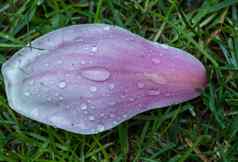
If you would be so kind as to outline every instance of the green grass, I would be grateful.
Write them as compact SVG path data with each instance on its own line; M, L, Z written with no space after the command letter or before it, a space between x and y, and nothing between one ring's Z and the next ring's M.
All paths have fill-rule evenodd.
M1 64L16 51L32 40L43 34L66 25L98 22L119 25L148 39L168 44L186 50L201 60L206 67L209 80L208 85L202 96L191 101L163 109L159 109L141 114L111 130L96 135L86 136L71 133L38 123L28 119L12 111L7 104L2 78L1 76L0 115L0 161L17 162L79 162L111 162L213 162L238 162L238 156L238 0L209 0L199 3L202 0L185 0L184 2L171 0L101 0L95 1L83 0L0 0L0 60Z

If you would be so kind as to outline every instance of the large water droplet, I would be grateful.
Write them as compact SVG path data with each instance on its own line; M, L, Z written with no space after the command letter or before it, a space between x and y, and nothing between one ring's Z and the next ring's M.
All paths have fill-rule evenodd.
M110 72L104 68L92 68L88 69L82 70L81 74L84 78L94 81L103 81L107 80L110 76Z
M59 88L65 88L66 87L66 83L63 81L58 84Z

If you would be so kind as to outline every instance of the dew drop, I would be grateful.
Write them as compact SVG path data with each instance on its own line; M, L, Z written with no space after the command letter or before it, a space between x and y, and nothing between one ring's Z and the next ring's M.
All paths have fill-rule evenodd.
M87 63L83 60L82 59L80 63L83 65Z
M63 96L59 96L59 100L61 101L65 98Z
M97 50L97 47L92 47L92 52L97 52L98 48Z
M159 64L161 61L160 60L156 58L152 58L152 62L155 64Z
M24 95L28 97L30 96L30 92L26 91L25 93L24 91Z
M83 103L80 105L81 110L86 110L87 108L87 104Z
M167 79L162 75L155 73L144 73L144 76L145 78L150 80L154 82L155 83L162 84L166 84L167 83Z
M115 85L112 83L113 84L109 84L109 88L112 89L114 89Z
M39 116L39 111L36 107L36 109L33 109L31 113L31 115L35 117Z
M139 88L143 88L144 87L144 83L139 83L141 82L137 83L137 87Z
M160 44L161 47L167 49L169 48L169 46L165 44Z
M114 106L116 103L113 101L108 103L110 106Z
M93 109L97 108L96 107L92 105L90 108Z
M84 111L84 114L88 114L88 111Z
M153 95L151 96L158 95L160 94L160 91L156 90L150 90L149 92L148 90L148 95Z
M104 26L104 30L109 31L110 30L110 26L106 26L105 28Z
M63 81L58 84L59 88L65 88L66 87L66 83Z
M105 129L104 125L100 124L97 126L97 130L99 131L103 131Z
M94 119L95 121L95 117L93 116L89 116L89 120L93 121Z
M127 118L127 114L125 114L124 113L123 118Z
M91 92L96 92L97 91L97 87L93 86L92 86L89 88Z
M48 97L47 100L49 102L53 99L50 97Z
M108 116L110 116L110 118L114 118L115 116L116 115L112 113Z
M35 84L34 83L34 81L32 80L28 83L31 85Z
M113 124L116 125L119 123L117 121L113 121Z
M103 81L107 80L110 76L110 72L104 68L92 68L88 69L82 70L81 75L85 78L89 80L96 81Z
M134 100L135 102L135 98L129 98L129 101L133 102Z
M57 63L58 64L62 64L64 62L62 60L58 60Z

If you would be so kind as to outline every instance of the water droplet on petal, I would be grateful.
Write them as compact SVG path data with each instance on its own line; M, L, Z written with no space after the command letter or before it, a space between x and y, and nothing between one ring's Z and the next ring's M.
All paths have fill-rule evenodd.
M95 117L93 116L89 116L89 120L93 121L94 119L95 121Z
M148 90L148 95L159 95L160 93L160 91L158 90L150 90L149 92Z
M62 60L58 60L57 63L58 64L62 64L64 62Z
M29 95L30 97L30 92L26 91L25 93L24 91L24 95L28 97Z
M110 115L111 118L114 118L115 116L112 112Z
M88 111L84 111L84 114L88 114Z
M89 107L92 109L94 109L97 108L93 105Z
M97 52L97 47L92 47L92 52Z
M63 96L59 96L59 100L63 101L62 100L65 98Z
M129 101L133 102L134 100L135 102L135 98L129 98Z
M39 116L39 109L35 108L37 109L33 109L31 113L31 115L36 117Z
M92 86L89 88L91 92L96 92L97 91L97 87L93 86Z
M87 63L83 60L82 59L80 63L83 65Z
M32 80L28 83L31 85L35 84L34 83L34 81Z
M110 31L110 26L106 26L105 28L104 26L104 30L108 31L109 29Z
M152 62L155 64L159 64L161 61L160 60L156 58L152 58Z
M113 84L109 84L109 88L112 89L114 89L115 85L112 83Z
M89 68L91 69L82 70L81 74L84 78L94 81L103 81L107 80L110 76L110 72L104 68Z
M58 84L59 88L65 88L66 87L66 83L63 81Z
M116 103L113 101L109 102L110 107L111 106L114 106Z
M161 47L167 49L169 48L168 45L164 44L160 44Z
M154 82L155 83L162 84L166 84L167 83L167 79L162 75L155 73L144 73L144 76L145 78L150 80Z
M127 114L125 114L124 113L123 118L127 118Z
M97 130L100 132L104 130L105 129L104 125L100 124L97 126Z
M87 108L87 104L83 103L80 105L81 110L86 110Z
M141 82L137 83L137 87L139 88L143 88L144 87L144 83L139 83Z

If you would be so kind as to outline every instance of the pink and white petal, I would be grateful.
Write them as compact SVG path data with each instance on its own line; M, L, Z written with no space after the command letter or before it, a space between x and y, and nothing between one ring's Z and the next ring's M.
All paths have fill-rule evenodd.
M204 66L194 57L186 52L166 45L156 43L149 41L126 30L118 27L101 24L89 24L87 25L76 25L60 29L45 35L32 42L32 47L27 47L22 49L18 52L4 64L2 70L4 77L9 104L13 109L22 114L37 121L51 125L73 132L84 134L92 134L107 130L132 117L145 111L187 101L196 97L200 94L200 90L206 86L206 74Z

